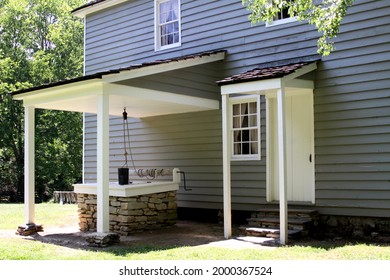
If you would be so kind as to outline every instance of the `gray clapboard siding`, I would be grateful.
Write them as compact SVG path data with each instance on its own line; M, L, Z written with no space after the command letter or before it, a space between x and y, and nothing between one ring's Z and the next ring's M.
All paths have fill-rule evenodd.
M137 6L133 12L134 1L130 1L120 5L121 9L107 10L87 17L86 72L91 73L116 67L128 66L129 64L142 62L205 51L212 49L229 49L232 55L227 58L228 63L228 74L231 64L235 69L240 68L244 69L265 61L269 61L268 55L280 52L281 58L288 58L295 57L297 51L302 50L301 56L313 53L316 42L308 44L309 41L317 36L312 27L297 22L288 26L267 28L262 23L254 26L248 21L248 13L239 1L226 0L220 1L196 1L182 0L182 47L159 52L154 52L154 22L153 18L154 14L153 1L137 1ZM111 37L114 24L120 26ZM139 18L136 13L150 11ZM143 34L136 33L141 26L144 30ZM282 43L281 39L282 35L286 37ZM123 10L116 15L116 10ZM263 39L259 43L259 37Z
M146 118L141 120L135 119L129 119L129 126L131 130L131 141L132 153L136 168L171 168L178 167L186 172L186 181L187 187L193 190L187 191L181 188L178 194L179 206L184 207L192 207L192 206L217 209L222 207L222 149L221 114L219 110L203 112ZM237 207L255 208L256 203L243 203L246 199L239 198L250 196L252 201L265 201L265 161L260 162L242 163L233 164L232 183L234 187L233 197L236 202ZM111 118L110 133L110 180L117 181L116 169L124 163L122 122L121 118ZM96 181L96 124L94 115L86 115L86 146L84 155L85 159L85 181ZM129 160L128 166L133 166Z
M376 216L390 216L389 194L390 190L390 78L390 1L357 0L349 10L336 41L336 51L319 61L315 76L315 115L316 207L325 214ZM249 70L264 62L316 55L317 32L308 24L297 22L269 27L262 23L253 26L248 20L248 13L239 1L228 0L216 1L200 1L182 0L182 47L154 52L154 15L153 0L130 1L87 17L86 32L86 74L127 66L131 64L163 59L217 49L226 49L228 53L221 70L214 74L212 66L201 76L203 69L192 68L188 72L174 73L177 77L164 75L166 90L179 92L175 85L179 79L186 81L187 95L220 97L214 82L220 75L227 76ZM131 121L133 153L138 167L145 168L152 166L168 168L179 167L187 172L187 184L193 192L179 191L180 206L203 208L222 208L221 111L216 111L186 114ZM266 190L265 141L265 108L262 102L262 160L254 162L232 162L233 209L252 210L265 203ZM85 180L96 180L96 124L93 116L86 116ZM121 124L120 119L112 119L110 152L112 161L111 178L116 179L116 169L122 162ZM132 81L153 88L162 75ZM185 78L192 73L199 75L197 80Z
M390 12L390 1L357 1L345 19L336 43L337 51L322 61L319 65L316 77L315 105L316 181L316 205L323 213L332 214L372 216L390 216L390 123L389 114L390 110L389 93L390 85L389 81L390 49L390 21L388 16Z

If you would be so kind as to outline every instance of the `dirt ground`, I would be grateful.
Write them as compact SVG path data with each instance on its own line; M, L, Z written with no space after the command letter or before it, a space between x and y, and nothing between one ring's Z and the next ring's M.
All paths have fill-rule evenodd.
M215 223L204 223L193 221L185 221L179 220L176 225L171 227L157 230L143 232L120 237L120 243L111 246L119 247L136 246L170 247L187 246L212 246L241 249L242 248L259 248L270 249L276 247L265 246L259 245L259 240L248 238L234 238L227 240L224 237L223 225ZM88 247L89 243L85 240L88 236L95 233L87 232L80 232L76 226L57 227L52 227L44 228L43 232L35 233L29 236L16 236L12 231L1 231L0 235L14 236L20 238L30 239L42 242L73 248ZM237 236L237 229L233 229L234 236Z
M233 249L238 249L253 248L265 250L271 250L275 249L279 246L276 240L252 237L239 237L238 231L238 227L233 227L233 238L226 240L224 237L223 225L216 223L209 223L186 220L179 220L174 226L167 228L139 233L132 234L128 236L121 236L119 244L113 244L110 248L142 247L147 246L162 248L169 248L185 246L208 246L221 247ZM44 227L44 231L33 234L29 236L21 236L15 235L15 231L9 230L0 230L0 237L12 237L38 241L76 249L83 248L91 248L86 238L97 233L85 232L80 232L76 225L68 225L63 227ZM303 240L290 240L288 245L313 246L318 246L322 248L342 246L346 244L354 243L354 240L344 240L340 239L324 240L305 239Z

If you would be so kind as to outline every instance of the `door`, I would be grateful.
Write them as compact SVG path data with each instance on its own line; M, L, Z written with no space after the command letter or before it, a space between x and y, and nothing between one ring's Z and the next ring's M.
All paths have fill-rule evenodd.
M286 148L287 170L287 197L289 202L314 203L315 199L314 178L314 127L313 104L313 96L312 91L304 91L297 93L291 93L286 95L285 104L286 126ZM270 202L279 200L278 163L277 132L277 113L276 98L267 98L267 173L267 200Z

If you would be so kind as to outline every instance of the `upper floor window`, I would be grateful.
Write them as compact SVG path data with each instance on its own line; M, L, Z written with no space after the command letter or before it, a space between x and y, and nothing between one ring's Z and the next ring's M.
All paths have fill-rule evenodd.
M277 14L274 18L272 22L268 22L266 26L270 26L277 25L294 21L296 21L296 18L292 15L290 15L289 10L289 6L284 6ZM289 0L287 2L291 3L295 0Z
M232 160L256 160L260 159L260 113L259 96L249 96L247 97L243 97L231 98L232 110L232 135L233 139Z
M180 0L155 0L155 49L160 50L180 46L181 42L181 33L180 4Z

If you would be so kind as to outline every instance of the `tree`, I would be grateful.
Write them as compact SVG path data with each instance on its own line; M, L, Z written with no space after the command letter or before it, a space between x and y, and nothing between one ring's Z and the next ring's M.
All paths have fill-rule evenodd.
M342 19L344 18L347 12L347 8L353 4L354 0L271 0L242 0L243 3L251 13L249 17L252 22L255 23L262 21L270 22L282 9L288 9L289 15L295 16L299 20L307 20L309 24L315 25L318 31L318 32L323 33L317 41L318 51L321 55L326 56L330 54L334 49L334 44L332 40L338 34Z
M12 100L10 92L21 89L74 77L82 75L83 63L83 25L82 20L76 18L69 12L74 8L85 4L87 0L0 0L0 192L4 191L16 194L23 193L24 177L24 132L23 109L20 103ZM78 113L36 110L36 174L37 196L43 199L52 193L55 189L68 187L75 181L80 180L82 168L81 164L82 148L82 116Z

